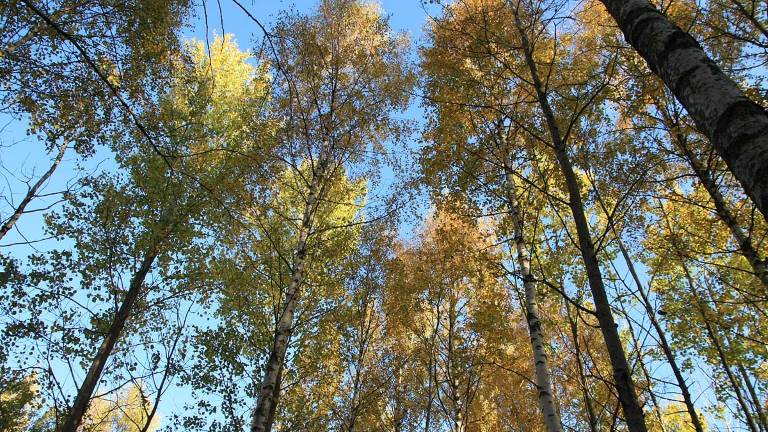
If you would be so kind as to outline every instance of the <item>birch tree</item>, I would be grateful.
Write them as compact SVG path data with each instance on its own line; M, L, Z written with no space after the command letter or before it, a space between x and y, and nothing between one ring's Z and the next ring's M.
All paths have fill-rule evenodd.
M768 165L768 142L763 131L768 127L768 112L760 105L746 96L733 80L725 75L691 35L679 27L647 0L620 1L616 0L600 0L620 28L626 39L647 63L650 70L660 77L690 115L698 128L707 137L764 216L768 218Z

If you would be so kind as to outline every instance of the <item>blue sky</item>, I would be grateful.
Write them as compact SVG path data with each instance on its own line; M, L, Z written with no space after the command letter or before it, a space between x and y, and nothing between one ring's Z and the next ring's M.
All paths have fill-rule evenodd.
M219 15L219 5L214 1L207 1L206 6L208 17L209 36L225 32L235 34L242 48L252 47L252 36L261 37L261 32L239 7L232 0L221 0L220 6L223 14ZM416 41L422 34L421 30L426 20L426 14L419 0L381 0L377 2L390 17L390 25L396 30L406 32L412 36L412 40ZM244 0L239 2L265 25L272 23L280 11L293 9L303 12L310 11L318 2L314 0L304 0L288 1L284 0L270 1L254 1ZM188 33L196 38L201 39L205 36L205 23L203 9L199 8L194 28ZM222 22L224 27L222 32Z

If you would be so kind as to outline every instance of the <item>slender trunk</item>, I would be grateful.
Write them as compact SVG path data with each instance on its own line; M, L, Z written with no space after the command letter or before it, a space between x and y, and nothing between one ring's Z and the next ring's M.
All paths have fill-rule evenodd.
M768 421L766 421L766 415L759 397L748 373L742 362L738 361L736 364L738 370L744 381L758 417L758 422L762 431L768 431Z
M431 415L433 399L432 389L433 383L433 363L432 356L430 353L430 359L428 363L428 379L427 402L426 413L425 417L424 426L424 432L430 432Z
M399 363L394 370L393 390L392 395L394 399L393 408L393 428L394 432L402 432L403 428L403 423L405 415L400 390L402 387L402 375L401 377L403 363Z
M578 370L580 387L584 398L590 429L591 432L598 432L598 424L591 397L589 393L584 366L582 363L580 344L578 338L578 318L573 318L570 313L570 306L566 303L568 321L574 345L575 357Z
M625 417L629 432L647 432L644 414L637 398L631 372L613 316L599 265L598 259L584 211L579 184L552 109L549 103L534 60L532 50L517 11L515 11L515 21L520 35L526 62L534 85L540 107L544 115L554 147L557 160L563 173L569 196L569 206L573 215L579 244L594 302L597 316L613 369L614 382Z
M718 336L712 327L708 315L708 306L705 305L697 289L692 275L685 260L685 254L681 251L677 245L678 243L673 239L672 245L679 260L686 281L693 298L693 304L700 316L708 337L716 351L722 367L736 396L737 401L744 412L745 420L751 432L760 432L753 420L748 406L743 397L740 384L733 373ZM672 226L661 202L659 202L659 207L671 235L673 233Z
M63 425L58 431L63 432L76 432L80 425L87 410L90 401L107 361L111 354L115 345L123 330L135 303L141 293L144 281L158 253L153 251L146 254L139 268L132 277L126 294L95 357L92 361L85 378L81 384L74 402Z
M447 378L450 390L450 396L453 421L453 432L462 432L461 403L461 398L459 394L459 383L456 374L458 372L454 366L454 362L455 356L454 352L455 328L457 318L456 307L456 297L452 286L448 294L448 323L446 371Z
M321 183L325 172L325 159L321 156L317 169L313 174L301 223L292 271L291 280L287 288L281 313L277 324L272 347L265 369L256 407L253 412L253 417L250 432L270 432L274 418L274 412L280 392L279 384L281 373L293 327L295 309L297 304L301 285L304 278L304 267L306 258L308 241L311 231Z
M374 324L373 312L371 312L370 297L372 295L371 291L367 290L365 296L358 308L361 318L358 324L359 328L357 347L357 362L355 368L355 375L353 383L352 395L350 399L350 411L347 417L347 432L354 432L357 420L359 417L364 398L362 395L363 375L363 369L366 364L367 356L373 338Z
M357 366L355 369L355 374L350 402L350 408L346 422L347 426L345 431L349 432L354 432L356 421L359 415L358 410L358 401L360 392L361 380L361 371L364 355L359 355L359 361ZM358 345L360 352L363 352L363 343Z
M653 410L659 422L659 427L662 432L666 432L659 402L657 397L653 389L653 380L651 375L646 366L641 348L641 343L634 329L634 326L630 317L625 307L623 302L619 302L621 309L621 311L627 322L630 336L635 347L635 351L637 356L637 361L639 365L647 384L647 389L653 406Z
M745 257L751 266L756 276L762 283L768 289L768 262L761 260L758 253L754 247L750 237L745 234L729 207L713 177L711 171L703 165L689 147L686 137L680 133L676 133L674 139L684 154L691 168L699 179L700 183L704 186L712 200L719 218L726 225L739 248L740 253Z
M277 380L273 390L273 402L267 417L267 427L266 432L271 432L276 416L276 412L279 401L282 384L282 378L284 369L284 365L281 364L278 371Z
M620 236L616 229L613 218L598 194L598 201L602 209L608 220L610 227L624 260L636 286L646 313L658 337L658 342L671 369L682 394L683 400L692 423L696 432L703 432L703 427L696 410L686 381L682 374L673 351L666 337L666 334L657 318L654 308L645 290L634 265L633 261Z
M652 71L659 76L685 108L696 124L698 129L706 135L763 215L768 220L768 112L750 99L743 92L707 55L695 39L672 22L647 0L601 0L620 27L626 39L645 60Z
M51 176L60 164L68 147L68 143L66 141L59 146L57 155L49 169L41 176L35 184L30 187L24 198L17 207L7 221L5 221L0 229L0 239L2 239L13 227L24 212L27 206L36 196L39 190Z
M759 432L759 429L755 423L748 405L743 397L741 386L732 370L720 340L710 323L707 311L708 307L704 305L703 301L697 292L691 275L685 262L681 261L689 287L694 297L694 304L698 311L706 330L707 335L715 349L721 364L736 397L737 401L742 409L745 417L745 420L751 432Z
M768 423L766 420L766 415L755 388L747 371L742 362L737 359L734 363L744 381L746 387L757 415L757 423L761 431L768 431ZM708 284L707 289L709 296L713 303L717 316L723 317L715 299L713 291ZM726 330L723 336L726 349L731 352L734 352L734 346L732 341L728 335Z
M428 375L427 403L424 427L424 432L430 432L432 408L434 403L435 391L435 387L438 383L437 376L437 360L435 353L438 331L439 331L441 315L440 308L438 302L435 321L435 325L430 340L428 366Z
M524 223L517 199L516 189L509 162L505 161L505 173L507 202L514 229L514 240L516 244L517 258L523 281L525 296L526 317L530 335L534 363L539 405L544 418L544 422L549 432L563 432L562 422L555 403L547 355L544 348L545 342L537 304L537 288L530 264L530 254L525 243L523 227Z
M170 382L173 378L174 371L173 373L174 366L171 362L172 357L176 351L179 342L183 334L182 331L186 324L186 315L183 321L182 321L171 346L170 351L167 355L166 360L166 365L160 382L157 387L157 391L152 408L149 412L146 412L146 419L143 426L139 432L148 432L157 413L163 392L166 387L166 383L170 384Z
M677 362L675 355L666 337L666 333L659 322L657 318L651 302L640 281L631 259L626 249L619 238L619 244L622 254L636 284L647 315L658 336L659 344L672 371L682 395L684 403L694 428L698 432L703 432L703 426L695 407L689 388Z

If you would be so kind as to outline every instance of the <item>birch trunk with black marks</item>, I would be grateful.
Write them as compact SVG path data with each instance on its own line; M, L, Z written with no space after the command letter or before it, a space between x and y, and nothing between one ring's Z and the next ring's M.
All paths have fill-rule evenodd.
M595 305L596 314L609 356L613 371L614 382L624 414L626 423L630 432L647 432L643 410L637 398L629 364L619 335L603 280L596 251L587 221L581 196L581 190L552 108L550 105L534 59L531 46L517 11L515 10L515 19L525 58L540 107L544 115L547 127L552 140L556 158L564 177L569 197L568 203L574 219L580 251L584 262L588 280Z
M317 168L313 171L301 223L298 234L297 242L291 274L291 279L285 293L285 297L278 320L271 350L266 365L251 425L250 432L270 432L274 421L274 413L280 392L280 378L294 323L294 315L300 293L300 289L304 279L304 269L308 247L308 240L312 231L314 215L317 208L321 186L324 178L326 159L321 155Z
M512 221L514 241L516 246L517 262L522 276L525 295L526 318L529 330L535 369L535 377L538 394L538 402L548 432L562 432L563 428L560 416L556 406L548 363L548 359L545 349L545 339L543 334L537 302L537 289L535 279L531 271L531 260L530 253L526 245L523 231L524 223L517 198L516 188L511 167L505 159L505 173L507 204L509 208L509 214Z
M81 384L74 402L59 432L74 432L78 431L88 407L94 391L101 377L104 368L123 330L137 300L141 293L144 282L157 256L157 252L153 251L146 254L139 268L132 276L128 290L116 314L104 339L91 363L85 378Z
M647 0L601 0L619 26L627 41L646 61L651 71L658 75L686 109L700 131L709 138L713 146L765 218L768 219L768 111L748 98L744 93L707 55L695 39L675 24Z
M30 187L23 199L15 209L12 215L5 221L0 229L0 239L2 239L14 226L24 212L29 203L36 197L39 190L48 180L61 163L68 147L68 143L66 141L59 146L57 154L49 169Z

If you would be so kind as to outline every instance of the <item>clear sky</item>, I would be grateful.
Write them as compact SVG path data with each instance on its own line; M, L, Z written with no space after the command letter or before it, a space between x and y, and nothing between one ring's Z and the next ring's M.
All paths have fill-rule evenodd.
M236 35L241 48L252 47L252 36L261 37L261 32L233 0L220 0L221 12L219 15L219 4L215 1L209 1L205 4L208 15L208 24L209 36L224 33L232 33ZM421 30L427 16L420 0L380 0L379 3L386 14L390 16L390 25L396 30L405 32L411 35L415 43L421 35ZM317 4L317 0L297 0L293 1L279 0L273 1L243 0L238 2L245 7L250 13L266 25L272 23L280 11L293 9L303 12L309 11ZM204 9L200 8L194 27L189 33L200 40L206 34Z

